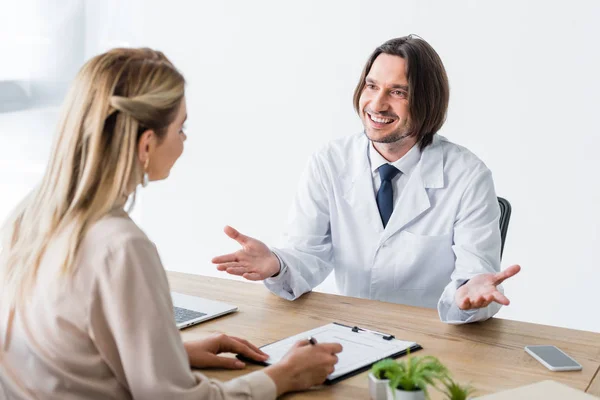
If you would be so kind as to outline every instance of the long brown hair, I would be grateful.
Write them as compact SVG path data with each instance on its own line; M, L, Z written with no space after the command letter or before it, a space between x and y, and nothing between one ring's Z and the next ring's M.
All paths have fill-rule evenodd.
M403 37L395 38L387 41L375 49L365 64L358 83L354 91L353 102L355 110L360 116L359 101L365 85L365 80L376 58L382 53L401 57L406 60L407 70L409 109L412 130L411 135L416 137L421 150L432 142L434 134L440 129L445 122L449 99L449 85L447 75L441 59L434 49L423 39L413 35Z
M16 210L3 229L0 245L0 289L11 310L22 303L34 284L40 263L50 242L68 226L68 245L64 252L63 273L70 273L78 250L86 231L96 222L116 207L120 206L141 180L143 172L138 159L137 146L140 135L146 130L152 129L160 141L165 136L167 127L174 119L184 95L184 78L161 52L148 49L114 49L90 59L82 68L74 81L66 98L48 166L41 182Z

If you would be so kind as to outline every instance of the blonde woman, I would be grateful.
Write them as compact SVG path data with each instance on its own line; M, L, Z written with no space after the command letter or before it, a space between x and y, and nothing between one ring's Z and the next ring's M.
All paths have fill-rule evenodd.
M80 71L68 95L47 170L40 184L16 211L3 230L0 255L0 397L23 399L135 398L150 399L270 399L288 391L301 390L320 383L332 372L341 348L338 344L297 345L281 363L223 384L191 371L191 367L243 368L243 364L235 359L216 356L220 352L234 352L260 361L267 357L258 348L242 339L222 335L183 344L173 318L173 310L167 278L154 245L127 215L123 207L138 185L165 178L184 149L186 109L183 77L162 53L148 49L115 49L91 59Z

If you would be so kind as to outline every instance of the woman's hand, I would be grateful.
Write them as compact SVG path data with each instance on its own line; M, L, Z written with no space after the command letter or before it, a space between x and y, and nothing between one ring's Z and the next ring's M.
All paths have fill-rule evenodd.
M307 339L296 343L294 347L285 355L281 361L276 364L270 366L263 371L275 382L277 389L277 396L287 392L294 391L304 390L316 385L322 384L326 380L327 376L334 372L335 366L338 360L337 354L342 351L342 346L337 343L322 343L311 345Z
M266 360L268 356L258 348L250 343L246 340L240 338L228 336L224 334L217 334L207 338L196 341L183 343L192 367L201 368L215 368L238 369L244 368L245 364L241 361L235 358L229 357L221 357L216 355L223 352L238 354L250 359L262 362Z

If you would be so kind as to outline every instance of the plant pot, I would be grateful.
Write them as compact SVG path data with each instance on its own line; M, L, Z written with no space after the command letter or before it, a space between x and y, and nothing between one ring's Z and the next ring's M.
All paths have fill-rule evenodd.
M389 380L387 379L379 379L375 377L371 372L368 376L369 378L369 392L371 400L388 400L388 396Z
M392 390L388 385L387 392L388 400L426 400L425 394L422 390L416 391L406 391L398 389Z

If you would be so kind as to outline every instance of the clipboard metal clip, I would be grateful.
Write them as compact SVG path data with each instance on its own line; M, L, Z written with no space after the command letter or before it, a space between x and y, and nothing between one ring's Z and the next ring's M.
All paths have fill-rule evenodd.
M361 328L357 326L355 326L351 328L352 332L353 332L357 333L361 331L368 332L377 335L382 336L383 339L389 341L395 338L395 336L390 334L387 334L367 329Z

